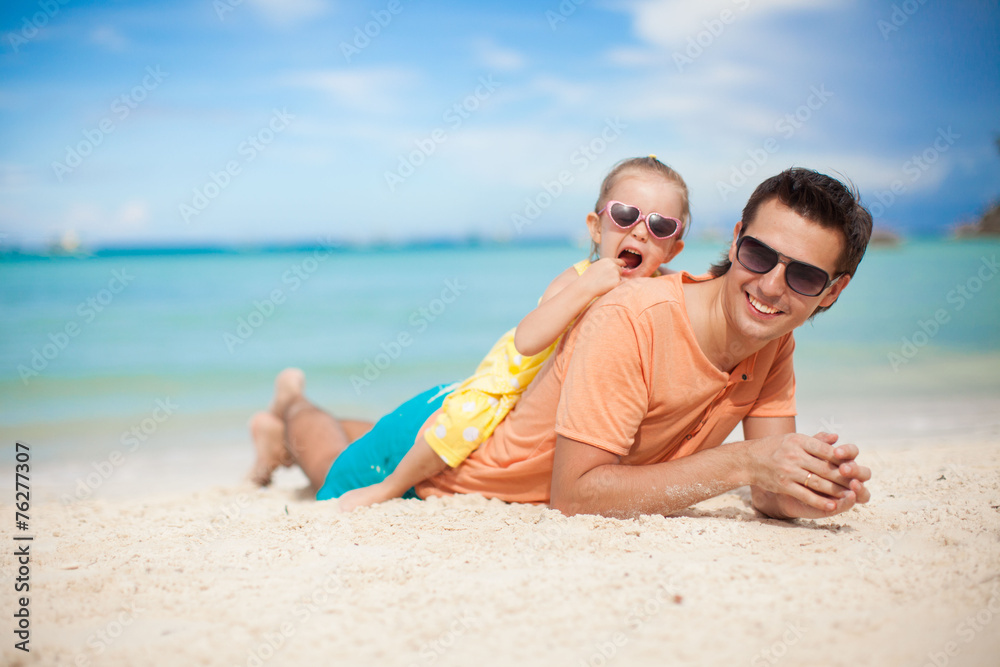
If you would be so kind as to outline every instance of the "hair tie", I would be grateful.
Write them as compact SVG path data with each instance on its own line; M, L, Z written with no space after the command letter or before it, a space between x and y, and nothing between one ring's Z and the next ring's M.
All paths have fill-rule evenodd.
M654 154L650 154L647 156L651 159L656 160L657 158L658 157Z

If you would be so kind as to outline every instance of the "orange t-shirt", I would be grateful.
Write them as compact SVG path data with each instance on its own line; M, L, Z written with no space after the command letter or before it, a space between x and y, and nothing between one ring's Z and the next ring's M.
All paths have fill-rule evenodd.
M720 371L704 356L697 342L686 311L682 283L709 279L683 273L629 281L595 302L566 336L511 412L488 439L462 464L416 485L419 497L471 492L512 502L549 503L556 434L618 454L623 465L646 465L671 460L720 445L744 417L789 417L795 415L792 333L785 334L738 364L730 374Z

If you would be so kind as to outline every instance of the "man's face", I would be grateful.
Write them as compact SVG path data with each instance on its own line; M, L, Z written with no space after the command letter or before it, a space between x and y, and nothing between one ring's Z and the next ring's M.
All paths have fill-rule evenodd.
M792 291L785 279L786 266L780 262L766 274L752 273L736 259L736 243L742 223L736 226L729 256L733 267L726 273L723 291L724 307L729 326L748 338L764 343L777 338L803 324L818 307L831 305L850 280L846 274L814 298ZM761 205L745 232L785 256L823 269L833 278L838 274L838 264L845 242L840 231L825 228L800 216L775 197Z

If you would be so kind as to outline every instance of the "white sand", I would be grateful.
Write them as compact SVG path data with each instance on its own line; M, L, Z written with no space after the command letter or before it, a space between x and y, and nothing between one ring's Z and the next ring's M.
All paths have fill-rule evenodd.
M1000 665L1000 438L995 434L880 452L862 459L874 468L873 502L832 520L785 522L764 519L750 508L745 489L708 501L678 516L623 521L586 516L568 518L546 509L465 496L424 502L397 500L345 516L295 490L302 478L285 474L271 490L234 486L121 498L33 504L30 655L13 649L14 566L9 529L2 567L3 664L86 665L573 665ZM6 497L0 513L12 526L14 509Z

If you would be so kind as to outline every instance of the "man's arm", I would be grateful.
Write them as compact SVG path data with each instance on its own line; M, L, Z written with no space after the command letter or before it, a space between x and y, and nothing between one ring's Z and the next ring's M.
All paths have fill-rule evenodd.
M767 515L782 518L832 516L850 509L857 502L867 502L868 494L862 483L870 477L870 471L854 462L858 449L852 445L834 446L823 439L786 432L723 445L668 462L642 466L621 465L619 456L605 450L561 436L557 436L552 481L551 506L569 515L583 513L625 518L646 514L671 514L730 490L748 485L753 487L754 505ZM755 435L790 427L779 420L767 419L768 424L751 425L750 432ZM802 484L812 468L816 468L810 484L842 496L830 497ZM834 441L836 436L818 434Z
M701 501L750 483L746 475L747 466L739 462L744 455L740 448L726 445L669 462L639 466L621 465L619 457L611 452L562 436L557 436L554 458L550 506L566 514L597 514L619 518L630 518L645 514L670 514L684 509Z

